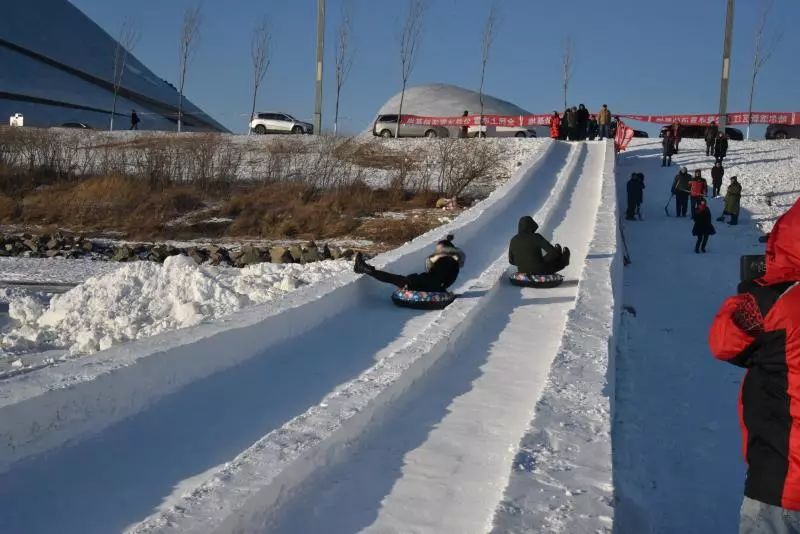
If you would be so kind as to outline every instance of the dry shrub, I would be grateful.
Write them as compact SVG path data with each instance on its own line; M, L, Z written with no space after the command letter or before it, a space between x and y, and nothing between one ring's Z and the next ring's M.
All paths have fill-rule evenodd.
M12 222L17 219L19 208L17 202L10 197L0 192L0 221L6 223Z
M461 195L474 183L488 178L497 173L505 152L498 144L487 142L481 139L468 140L460 139L444 139L438 140L437 149L433 154L436 159L428 167L435 175L437 185L436 189L439 194L448 198L455 198Z
M378 243L382 243L394 246L404 243L420 235L437 226L437 224L430 221L406 218L404 219L395 219L379 218L364 221L354 232L357 237L368 239Z
M336 156L342 160L361 167L388 170L398 170L412 166L417 163L417 159L407 151L396 150L389 147L384 143L377 140L362 142L352 139L347 139L337 147Z

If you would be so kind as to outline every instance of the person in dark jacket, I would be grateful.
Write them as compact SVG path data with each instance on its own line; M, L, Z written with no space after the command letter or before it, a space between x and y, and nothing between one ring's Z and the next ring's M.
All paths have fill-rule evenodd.
M690 183L691 177L688 172L688 170L684 165L676 176L673 182L672 188L672 192L675 196L676 200L676 217L686 217L688 209L690 190Z
M594 140L598 135L598 125L597 121L596 116L592 114L589 118L587 135L590 140Z
M355 256L354 271L359 274L365 274L381 282L393 285L401 289L407 289L413 291L444 292L455 282L465 261L465 254L453 244L453 235L448 235L445 239L437 243L436 250L426 261L426 272L404 276L381 271L366 263L361 252Z
M721 222L725 220L725 215L730 215L731 218L728 224L732 226L738 224L738 220L740 209L740 202L742 191L741 185L738 181L737 176L732 176L730 180L730 184L727 189L725 198L723 215L719 218L717 220Z
M585 104L580 104L578 108L576 113L577 121L577 126L578 132L577 139L581 140L585 140L587 137L587 133L589 118L589 113L588 109L583 105Z
M714 144L713 154L715 158L715 161L721 163L727 155L728 147L728 139L725 133L720 132L717 137Z
M694 214L700 202L706 200L708 186L706 179L702 177L700 169L694 171L694 175L692 179L689 183L689 187L692 204L692 213Z
M712 152L714 143L719 133L719 129L715 121L712 121L706 128L704 136L705 141L706 145L706 156L710 156Z
M796 433L800 425L800 374L796 371L800 357L800 225L800 201L797 201L775 224L767 242L765 259L766 271L762 278L741 283L735 296L729 297L722 305L711 326L708 341L713 357L745 369L739 394L738 415L743 438L738 447L742 447L747 470L740 520L739 534L782 533L796 533L800 524L800 446Z
M569 109L569 113L566 118L567 125L568 129L568 139L573 141L578 139L578 115L576 106Z
M634 172L627 184L627 201L626 220L636 220L636 216L639 212L640 206L643 201L643 191L645 187L644 182L644 176L642 173Z
M568 117L571 112L571 110L568 106L564 111L561 117L560 127L559 132L559 140L568 140L569 136L569 130Z
M131 123L130 130L138 130L138 126L140 122L140 120L136 111L132 110L130 118Z
M712 218L710 210L704 198L698 204L693 216L694 220L694 224L691 235L696 236L695 253L706 252L707 243L710 236L715 234L716 231L712 223Z
M672 161L672 157L674 150L674 145L671 134L671 130L666 130L663 137L662 142L662 167L667 166L671 166Z
M554 274L569 265L570 253L569 248L553 245L537 232L538 224L529 216L522 216L518 224L518 233L511 239L509 247L509 263L516 266L520 273L535 275Z
M716 162L711 170L712 184L712 196L715 198L719 197L721 189L724 173L725 172L721 162Z

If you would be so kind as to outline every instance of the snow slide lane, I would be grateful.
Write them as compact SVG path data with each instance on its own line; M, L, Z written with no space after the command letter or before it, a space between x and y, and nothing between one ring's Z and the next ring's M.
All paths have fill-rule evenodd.
M557 185L543 209L531 212L546 229L556 227L553 238L573 247L573 262L566 272L570 282L556 289L540 290L515 288L506 282L507 260L503 254L488 273L495 277L485 303L468 318L469 324L436 359L429 355L406 374L413 374L393 400L371 414L370 424L358 435L351 434L339 459L317 469L300 488L277 499L261 502L261 511L225 525L224 531L285 533L306 532L346 533L353 532L486 532L505 487L514 451L530 419L561 338L567 313L573 307L599 200L605 145L583 145L560 173Z
M166 510L189 489L262 437L278 431L289 421L318 403L327 393L418 340L419 333L431 330L455 312L410 313L390 306L387 288L363 279L345 287L346 305L307 331L302 330L233 367L213 373L157 400L136 414L106 428L93 437L77 436L83 440L12 465L8 472L0 476L0 532L117 532L158 510ZM500 199L501 205L455 228L458 242L468 251L468 261L456 290L465 294L460 302L482 301L482 292L469 293L489 266L505 251L506 237L512 233L519 215L540 209L566 161L577 157L577 148L555 143L534 167ZM389 255L392 270L415 270L425 250L405 255ZM304 442L286 443L281 455L287 459L319 443L312 435ZM281 464L278 471L260 474L274 476L287 465Z

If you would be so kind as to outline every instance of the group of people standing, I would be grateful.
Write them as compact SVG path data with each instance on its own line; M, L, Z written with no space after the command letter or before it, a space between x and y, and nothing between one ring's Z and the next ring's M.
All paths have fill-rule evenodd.
M704 136L706 147L706 156L713 156L716 162L721 164L727 155L728 147L728 135L721 131L714 120L705 129ZM672 155L679 153L679 145L682 138L680 123L676 122L663 130L662 135L662 166L671 166L672 162Z
M555 110L550 120L550 136L554 139L575 141L601 139L613 136L613 116L605 103L597 114L591 114L584 104L580 104L578 107L566 108L562 116Z
M691 177L685 165L676 176L672 185L672 192L676 200L676 217L686 217L689 206L691 200L691 216L694 221L692 235L696 237L695 253L706 252L709 237L717 233L712 223L712 216L707 200L709 196L707 180L703 177L700 169L695 170ZM726 193L724 203L724 212L716 221L724 223L726 216L730 217L729 225L733 226L738 224L738 219L742 189L737 177L732 175ZM712 197L717 198L720 193L724 171L721 162L716 162L711 171L712 177Z

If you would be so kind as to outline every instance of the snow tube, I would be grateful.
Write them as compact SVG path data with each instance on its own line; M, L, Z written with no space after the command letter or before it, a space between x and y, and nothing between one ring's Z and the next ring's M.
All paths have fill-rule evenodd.
M454 301L455 294L445 291L441 292L419 291L415 291L404 289L398 289L392 295L392 300L397 306L415 309L429 310L438 309L443 309Z
M518 272L511 275L510 280L512 284L519 286L539 288L551 288L556 287L562 284L564 280L563 276L559 274L536 275L521 273Z

